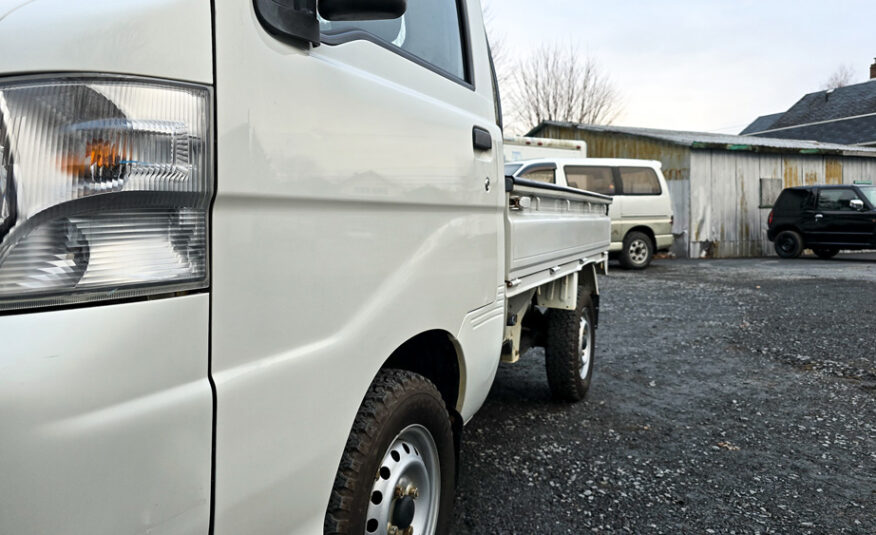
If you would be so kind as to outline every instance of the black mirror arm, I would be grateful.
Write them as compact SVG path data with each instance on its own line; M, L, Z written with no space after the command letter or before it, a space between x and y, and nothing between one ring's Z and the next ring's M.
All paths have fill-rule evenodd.
M299 45L306 43L318 47L320 43L320 29L317 14L317 0L253 0L253 4L257 18L266 31L281 40L290 44Z

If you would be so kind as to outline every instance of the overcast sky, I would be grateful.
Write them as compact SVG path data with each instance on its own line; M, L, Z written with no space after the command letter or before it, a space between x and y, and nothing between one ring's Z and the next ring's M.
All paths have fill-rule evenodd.
M491 10L491 33L500 36L510 55L521 55L543 43L575 41L601 64L623 96L624 110L615 125L737 133L758 116L785 110L806 93L819 90L830 75L843 64L852 67L856 82L866 81L876 53L874 30L876 0L763 0L759 1L629 0L599 1L583 0L482 0Z

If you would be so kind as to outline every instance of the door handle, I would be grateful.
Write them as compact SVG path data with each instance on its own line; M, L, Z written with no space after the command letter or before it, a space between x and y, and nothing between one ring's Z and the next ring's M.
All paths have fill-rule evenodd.
M488 130L475 126L472 131L473 146L475 150L484 151L492 150L492 137Z
M820 220L823 219L824 216L821 214L816 214L815 217L816 220Z

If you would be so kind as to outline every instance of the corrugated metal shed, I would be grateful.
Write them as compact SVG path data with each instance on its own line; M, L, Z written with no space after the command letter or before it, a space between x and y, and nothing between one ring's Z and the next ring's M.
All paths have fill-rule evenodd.
M592 157L654 159L662 162L672 197L676 216L673 230L676 240L673 250L680 257L731 257L773 255L773 248L765 235L771 199L762 199L762 192L803 184L837 184L864 181L876 182L876 149L809 141L624 127L581 125L570 123L546 122L528 134L559 139L578 139L588 142L588 155Z

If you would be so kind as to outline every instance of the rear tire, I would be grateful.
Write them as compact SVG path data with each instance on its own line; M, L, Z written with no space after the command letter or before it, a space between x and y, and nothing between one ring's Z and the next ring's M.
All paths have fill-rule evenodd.
M623 242L623 248L619 256L619 261L624 268L629 269L641 270L647 268L653 258L654 250L654 246L650 238L646 234L636 231L628 233Z
M803 241L801 236L797 231L786 230L781 232L777 235L774 243L775 251L780 257L789 259L799 257L803 250Z
M594 308L591 296L583 286L578 286L578 305L576 309L569 311L553 309L549 310L547 341L545 350L547 379L553 396L558 400L576 402L585 398L591 383L595 352Z
M839 252L839 248L813 248L813 252L821 259L830 259L836 256Z
M443 535L449 532L454 495L456 461L452 428L444 401L435 386L423 376L408 371L387 369L380 372L369 389L356 417L341 461L325 518L324 534L357 534L386 533L388 524L399 527L399 534L412 525L415 533L423 535Z

